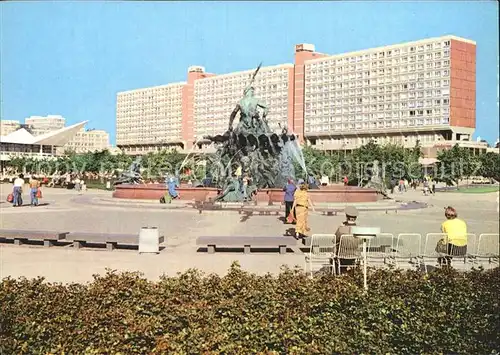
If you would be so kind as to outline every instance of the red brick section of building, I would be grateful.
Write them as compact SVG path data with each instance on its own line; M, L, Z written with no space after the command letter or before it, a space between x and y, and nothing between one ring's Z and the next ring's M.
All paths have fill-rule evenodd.
M476 124L476 44L451 39L451 59L450 63L451 67L450 74L450 126L475 128Z
M304 92L305 88L305 61L325 57L328 55L304 49L303 45L300 44L295 47L294 85L293 108L294 106L293 115L293 124L292 128L293 132L299 136L299 140L302 144L304 141L304 100L305 96Z
M189 70L187 77L187 82L182 89L182 138L184 142L184 149L189 149L193 146L194 140L194 86L195 80L201 79L213 76L216 74L206 73L201 71L197 71Z

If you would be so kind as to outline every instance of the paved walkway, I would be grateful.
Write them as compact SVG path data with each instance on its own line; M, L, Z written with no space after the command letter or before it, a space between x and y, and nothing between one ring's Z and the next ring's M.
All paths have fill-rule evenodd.
M80 196L74 191L44 188L44 206L15 208L4 202L11 186L1 184L0 189L0 228L37 229L118 233L136 233L144 226L156 226L166 238L166 248L158 255L140 255L133 251L73 250L69 248L43 248L0 244L0 276L26 277L45 276L49 281L72 282L83 282L91 280L94 273L103 273L106 268L143 272L148 278L155 279L162 274L173 275L193 267L209 272L223 274L236 259L245 270L261 274L278 272L282 265L303 267L304 256L297 253L282 255L276 253L246 255L238 253L219 253L212 255L196 252L195 239L201 235L219 235L278 236L283 235L288 227L275 216L250 216L240 215L236 212L215 212L199 214L195 209L161 209L119 204L103 206L77 202L87 198L109 199L111 194L107 192L90 191ZM379 211L361 212L358 224L381 227L382 231L395 234L406 232L420 233L437 232L443 219L443 208L448 205L456 206L460 217L466 220L471 233L497 233L499 226L496 208L496 194L480 194L438 193L434 196L422 196L421 192L410 191L394 197L403 201L421 201L429 204L429 208L406 211ZM310 222L313 233L333 233L343 220L343 216L327 216L311 213Z

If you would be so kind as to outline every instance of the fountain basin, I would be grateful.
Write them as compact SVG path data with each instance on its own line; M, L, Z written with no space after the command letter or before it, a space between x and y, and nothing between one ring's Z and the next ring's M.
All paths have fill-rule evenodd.
M335 185L334 185L309 190L310 197L313 203L332 203L343 202L347 203L356 202L375 202L379 200L380 196L375 189L351 186ZM148 200L158 200L166 193L166 186L161 184L127 185L124 184L116 186L112 198ZM216 188L195 188L182 185L176 190L179 192L181 200L186 200L207 201L216 197L220 190ZM280 189L261 189L257 191L256 202L266 202L279 203L283 202L284 196L284 192Z

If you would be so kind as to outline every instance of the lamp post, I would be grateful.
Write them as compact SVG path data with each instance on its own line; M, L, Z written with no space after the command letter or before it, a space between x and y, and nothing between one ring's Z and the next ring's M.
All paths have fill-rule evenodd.
M363 239L363 267L364 287L365 293L368 289L367 278L367 242L369 239L373 239L376 235L380 234L380 227L363 227L353 226L351 228L351 232L355 238Z

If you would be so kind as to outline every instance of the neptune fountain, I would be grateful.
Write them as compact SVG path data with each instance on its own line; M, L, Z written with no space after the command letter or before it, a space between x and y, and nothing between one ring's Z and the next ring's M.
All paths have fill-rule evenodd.
M216 143L217 149L214 160L222 170L218 172L220 186L224 192L216 199L220 201L235 202L251 198L252 193L258 189L267 188L282 188L290 178L295 179L295 172L293 160L297 161L305 172L305 164L295 134L289 134L286 125L282 127L281 132L275 133L269 128L267 117L269 110L267 106L255 96L255 91L253 83L260 68L260 64L252 77L250 84L245 88L243 97L236 106L230 115L228 129L223 135L205 136L196 144ZM243 189L242 185L242 177L248 177L250 184ZM239 123L233 128L233 122L239 112ZM240 169L241 174L235 175L235 171Z

